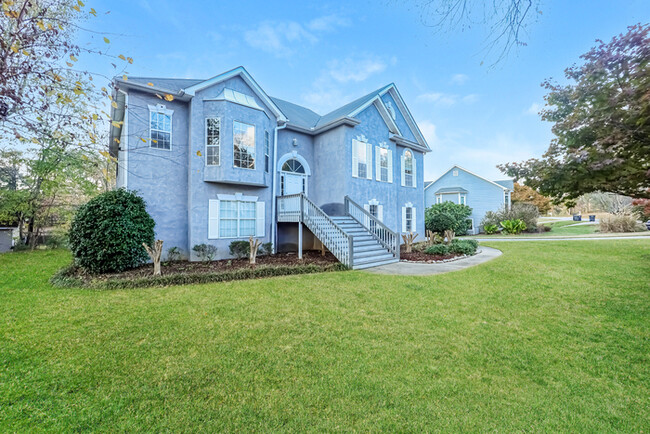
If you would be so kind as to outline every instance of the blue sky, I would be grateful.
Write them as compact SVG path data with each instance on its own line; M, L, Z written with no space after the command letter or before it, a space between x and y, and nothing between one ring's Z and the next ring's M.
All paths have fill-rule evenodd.
M387 1L230 1L121 0L87 2L99 15L86 25L110 35L110 54L134 57L134 63L127 68L128 74L161 77L206 78L243 64L270 95L304 105L322 114L390 82L396 83L432 148L425 160L425 180L434 179L454 163L492 179L505 178L494 165L539 156L546 150L552 136L549 124L541 121L536 113L543 105L544 90L539 85L547 77L562 79L564 68L579 60L579 55L589 50L597 38L608 40L632 24L650 20L650 3L646 0L605 1L591 0L549 0L541 4L542 13L529 26L523 38L529 45L514 50L494 67L488 67L496 58L484 53L486 31L480 25L466 31L447 29L442 32L423 25L418 9L407 2ZM107 57L86 57L81 64L94 72L110 76L115 74ZM104 48L101 35L80 34L83 44Z

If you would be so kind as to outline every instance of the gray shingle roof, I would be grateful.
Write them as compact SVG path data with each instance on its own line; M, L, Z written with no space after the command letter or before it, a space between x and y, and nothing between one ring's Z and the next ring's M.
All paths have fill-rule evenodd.
M512 191L513 189L514 191L514 181L512 180L499 180L494 182Z
M469 191L460 187L444 187L446 188L441 188L436 191L435 194L454 193L466 193Z
M274 104L276 104L288 119L290 124L307 129L313 129L318 128L348 116L360 107L367 103L390 85L386 85L326 114L322 116L310 109L275 97L270 97ZM135 77L129 76L127 81L145 86L151 83L157 88L166 90L175 93L204 81L200 79L189 79L146 77Z

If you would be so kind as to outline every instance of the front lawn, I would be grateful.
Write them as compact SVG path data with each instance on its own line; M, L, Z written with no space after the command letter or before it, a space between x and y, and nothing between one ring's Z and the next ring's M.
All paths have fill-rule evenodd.
M650 243L648 239L598 242L494 243L504 254L493 261L463 271L429 277L399 277L348 271L179 287L105 291L51 288L47 279L70 260L63 250L0 254L0 431L304 431L625 431L649 431L650 385Z

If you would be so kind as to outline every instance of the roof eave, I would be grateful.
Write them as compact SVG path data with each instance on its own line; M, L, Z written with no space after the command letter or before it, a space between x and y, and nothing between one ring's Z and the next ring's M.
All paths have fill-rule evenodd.
M401 136L396 135L392 135L388 138L392 141L400 145L411 148L417 151L425 153L431 152L431 149L423 146L416 142L407 139Z
M145 92L155 94L168 94L174 96L174 99L186 102L190 100L193 96L186 94L182 89L180 92L162 88L156 86L152 86L146 85L140 83L130 82L121 78L115 78L113 81L115 85L120 89L124 89L128 90L131 89Z

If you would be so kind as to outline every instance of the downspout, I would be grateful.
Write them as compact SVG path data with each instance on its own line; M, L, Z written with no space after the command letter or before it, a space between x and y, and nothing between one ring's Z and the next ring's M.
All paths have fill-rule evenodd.
M124 112L122 128L120 130L120 142L118 148L118 162L119 160L119 149L124 145L124 167L123 165L124 173L124 189L128 189L128 182L129 160L129 130L128 107L128 93L120 89L117 91L123 93L125 97L124 102Z
M278 130L286 128L287 124L286 122L281 126L276 126L274 129L274 135L273 156L274 154L272 169L272 217L271 240L273 244L273 253L277 253L277 239L276 241L277 232L276 199L276 180L277 152Z

